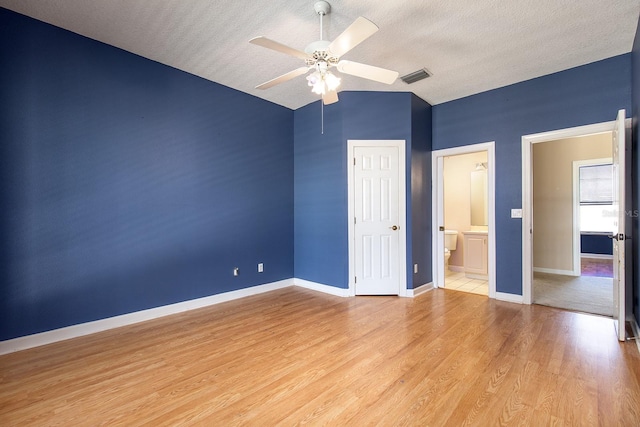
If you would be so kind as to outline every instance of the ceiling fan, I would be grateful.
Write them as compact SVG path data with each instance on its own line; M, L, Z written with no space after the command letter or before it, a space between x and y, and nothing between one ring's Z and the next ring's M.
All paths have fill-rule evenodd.
M310 43L303 52L262 36L251 39L250 43L274 50L304 60L306 65L291 71L257 86L256 89L267 89L312 71L306 78L314 93L322 96L323 104L327 105L338 101L337 89L341 79L330 71L334 66L339 72L391 85L398 78L398 72L356 62L339 59L345 54L375 33L379 29L374 23L363 17L358 18L342 33L332 42L323 39L323 16L330 14L331 6L327 1L317 1L314 6L314 10L320 17L320 40Z

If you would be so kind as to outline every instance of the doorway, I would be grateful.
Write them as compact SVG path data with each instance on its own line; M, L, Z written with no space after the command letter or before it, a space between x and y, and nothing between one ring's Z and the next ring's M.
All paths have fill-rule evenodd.
M609 265L612 265L612 246L610 237L613 231L612 200L612 131L553 140L535 144L532 148L533 218L533 266L532 303L613 317L613 273L606 277L581 272L583 261L591 267L596 266L596 261L607 261L603 256L597 259L587 258L587 246L597 247L604 240L610 251Z
M536 134L522 136L522 169L523 173L522 186L523 201L522 208L522 240L523 302L530 305L533 301L534 245L533 160L532 162L534 144L611 132L612 138L612 160L613 200L611 213L615 218L615 230L612 236L613 262L613 284L612 288L613 308L613 319L618 337L621 341L625 339L625 330L624 325L631 301L626 298L631 282L624 279L630 276L631 263L625 263L625 253L630 252L630 240L626 237L631 235L630 222L626 220L627 212L624 205L630 206L631 192L625 192L625 183L630 181L630 156L626 153L629 149L627 143L631 124L630 120L625 120L625 111L620 109L614 121Z
M405 140L348 140L348 187L349 295L393 295L406 296L407 271L406 266L406 191Z
M495 153L494 142L489 142L448 149L437 150L432 153L432 166L433 194L432 198L433 256L433 278L435 287L481 293L492 298L496 298L495 281ZM455 249L446 251L446 241L452 242L452 238L456 240ZM447 187L458 197L446 198ZM455 179L447 178L447 166ZM482 218L472 220L472 216ZM451 214L447 219L447 210ZM472 197L473 192L479 193Z

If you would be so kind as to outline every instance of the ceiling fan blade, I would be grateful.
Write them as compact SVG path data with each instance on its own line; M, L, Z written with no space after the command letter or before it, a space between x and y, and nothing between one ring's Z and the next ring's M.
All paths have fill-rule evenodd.
M337 65L338 71L347 74L387 84L391 84L395 82L399 74L398 72L373 66L346 60L341 60Z
M328 49L335 57L340 57L349 51L376 32L379 28L374 23L363 17L359 17L329 45Z
M337 91L333 90L332 91L328 91L323 95L322 100L324 105L328 105L333 103L338 102L338 96Z
M265 37L260 36L252 39L248 42L257 45L280 52L292 56L305 60L310 57L306 53L282 44L278 42L272 40Z
M308 72L308 67L304 66L306 67L301 67L291 71L285 74L275 78L255 87L257 89L267 89L279 84L287 81L304 74Z

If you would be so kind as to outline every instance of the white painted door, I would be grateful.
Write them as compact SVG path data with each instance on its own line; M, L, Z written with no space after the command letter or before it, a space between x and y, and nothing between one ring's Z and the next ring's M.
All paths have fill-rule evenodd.
M398 295L400 287L399 236L402 231L399 226L399 156L397 147L378 147L360 146L354 148L354 205L355 291L356 295Z
M613 239L613 290L614 312L614 322L616 326L618 339L623 342L626 338L625 333L625 307L626 303L625 296L625 218L626 214L625 207L625 110L620 110L618 114L613 132L613 145L612 149L613 155L613 198L612 209L617 215L617 230L614 230Z

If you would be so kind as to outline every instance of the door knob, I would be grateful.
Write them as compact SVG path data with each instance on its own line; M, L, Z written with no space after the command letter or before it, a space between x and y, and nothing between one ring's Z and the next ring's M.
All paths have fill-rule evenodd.
M395 225L394 225L391 227L390 228L395 231L399 229L399 227Z

